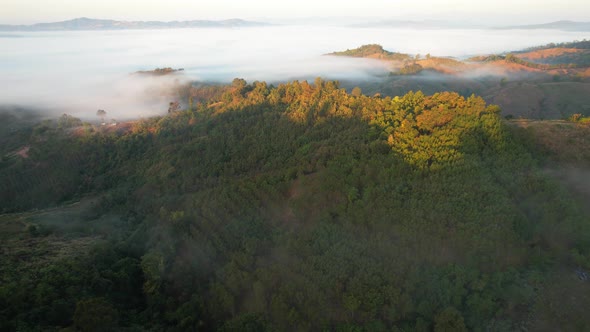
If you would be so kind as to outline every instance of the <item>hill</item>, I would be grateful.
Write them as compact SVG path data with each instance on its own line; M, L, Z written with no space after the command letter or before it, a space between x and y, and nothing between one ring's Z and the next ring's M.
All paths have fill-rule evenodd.
M590 91L590 66L587 41L578 41L570 43L551 44L505 54L476 56L465 60L429 55L421 56L399 55L385 50L379 45L366 45L356 49L331 53L331 55L376 58L389 63L391 70L390 77L361 82L343 82L346 88L351 89L358 85L364 91L370 94L378 93L391 96L403 94L417 90L434 93L451 89L467 96L474 93L483 96L487 102L501 105L504 115L538 119L563 119L577 113L590 116L590 101L587 97Z
M515 26L499 27L495 29L505 29L503 30L514 29L537 30L542 29L556 30L573 31L590 31L590 22L578 22L563 20L564 21L559 21L541 24L527 25L519 25Z
M330 53L326 55L369 58L392 62L393 73L410 74L418 74L421 70L411 71L407 73L403 72L404 67L419 65L421 68L449 75L464 74L469 75L470 72L499 70L504 72L517 71L542 72L553 74L557 73L569 75L578 74L585 74L585 70L577 70L578 68L583 69L590 67L589 55L587 48L586 41L572 43L566 48L556 46L533 48L503 55L491 55L475 56L463 61L448 57L437 57L427 54L424 58L419 55L413 56L402 53L395 53L385 50L378 44L365 45L355 49ZM529 61L541 59L545 60L548 56L548 61Z
M144 70L135 72L135 74L147 75L160 76L175 74L184 71L184 69L182 68L176 69L169 67L165 67L161 68L157 68L152 70Z
M424 29L485 29L508 30L520 29L529 30L542 30L583 31L590 31L590 22L578 22L565 20L538 24L523 25L503 26L495 27L485 23L472 23L457 21L431 20L422 20L418 21L408 20L373 20L349 25L350 27L359 28L404 28L417 30Z
M83 30L115 30L138 29L161 29L184 28L213 28L250 27L265 26L270 25L266 23L247 21L239 19L233 19L217 21L204 20L176 21L163 22L159 21L122 21L98 19L93 19L83 17L65 21L48 23L41 23L30 25L0 25L0 31L36 31Z
M578 67L590 67L590 41L583 40L569 43L551 44L535 47L520 51L514 52L518 57L531 62L552 65L572 64Z
M578 41L559 43L550 43L546 45L544 45L533 47L528 48L520 52L529 52L530 51L541 50L557 48L578 49L590 49L590 41L583 39L582 41ZM519 52L519 51L515 52L512 53L519 53Z
M479 29L483 27L480 25L454 21L434 20L423 20L419 21L405 20L372 20L372 21L353 24L349 27L360 28L396 28L419 29Z
M547 159L524 132L502 120L499 107L486 105L483 99L445 92L428 95L418 92L392 98L348 93L336 82L317 80L312 84L297 81L276 86L236 79L228 86L196 86L189 89L191 109L130 123L117 130L85 123L66 115L19 131L29 149L27 156L7 152L0 163L0 210L0 232L11 241L3 242L0 294L0 330L56 330L62 328L86 330L97 324L112 329L256 331L287 330L444 330L450 326L456 330L589 329L588 315L578 314L589 304L586 296L559 298L558 294L585 294L589 284L584 279L590 269L590 225L582 203L543 169Z
M404 61L410 59L409 55L401 53L397 53L384 50L382 46L377 44L367 44L351 50L349 49L345 51L338 51L327 54L328 55L336 56L357 57L377 59L383 60L398 61Z
M519 57L525 60L538 63L547 64L568 64L573 63L577 65L583 65L587 66L590 65L590 50L586 50L571 48L553 48L551 49L547 49L527 52L518 54Z

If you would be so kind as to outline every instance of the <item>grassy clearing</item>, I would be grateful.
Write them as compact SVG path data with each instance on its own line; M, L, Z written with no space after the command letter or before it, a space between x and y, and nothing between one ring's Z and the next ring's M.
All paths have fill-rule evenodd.
M116 216L103 216L97 219L93 219L93 208L99 201L95 198L86 198L79 202L72 203L61 207L39 210L34 210L30 212L0 215L0 240L2 244L0 251L0 260L8 264L0 264L0 275L4 275L9 270L28 271L40 268L48 265L55 261L85 252L103 238L119 220Z
M543 121L518 119L509 121L509 123L518 128L522 129L533 142L547 157L549 162L557 165L561 167L575 167L579 168L590 167L590 149L587 148L590 144L590 125L586 124L573 123L568 121L558 120L547 120Z

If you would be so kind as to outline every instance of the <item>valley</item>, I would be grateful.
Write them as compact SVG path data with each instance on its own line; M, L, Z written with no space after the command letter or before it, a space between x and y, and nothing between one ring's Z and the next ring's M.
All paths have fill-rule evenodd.
M130 0L87 2L6 0L0 12L0 289L0 331L333 331L342 332L417 331L583 331L590 330L590 216L590 51L586 2L573 0L564 5L502 1L484 3L462 0L445 4L429 0L409 2L286 1L274 4L257 0L241 3L172 0L139 5Z

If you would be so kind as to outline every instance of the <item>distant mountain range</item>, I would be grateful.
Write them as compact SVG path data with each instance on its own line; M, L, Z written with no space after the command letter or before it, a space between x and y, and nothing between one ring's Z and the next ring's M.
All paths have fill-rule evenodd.
M162 29L185 28L220 28L270 26L274 24L264 22L248 21L240 19L217 20L219 21L209 20L169 21L123 21L99 19L94 19L82 17L66 21L28 25L0 25L0 31L39 31L114 30L139 29ZM542 24L493 27L464 22L457 22L438 20L429 20L417 21L392 19L394 20L378 20L348 24L352 28L397 28L420 29L484 29L488 28L501 30L520 29L546 29L568 31L590 31L590 22L559 21ZM323 21L319 20L308 21L306 25L315 25ZM333 22L329 24L328 19L325 23L329 25L340 25Z
M513 26L501 27L495 29L502 29L506 30L511 29L525 29L529 30L544 29L554 30L573 31L590 31L590 22L581 22L567 21L558 21L544 24L526 25Z
M438 20L425 20L421 21L401 20L397 20L382 20L360 23L349 25L350 27L363 28L400 28L423 29L466 29L481 28L482 26L461 22L454 22Z
M232 19L216 21L206 20L176 21L163 22L161 21L123 21L96 19L87 18L83 17L65 21L49 23L41 23L30 25L0 25L0 31L43 31L84 30L115 30L138 29L160 29L183 28L208 28L217 27L221 28L242 27L253 27L266 26L271 25L267 23L248 21L237 19Z
M590 31L590 22L559 21L543 24L527 25L505 26L495 27L463 22L457 22L437 20L412 21L410 20L377 20L349 25L349 27L362 28L398 28L421 29L485 29L487 28L503 30L520 29L545 29L569 31Z

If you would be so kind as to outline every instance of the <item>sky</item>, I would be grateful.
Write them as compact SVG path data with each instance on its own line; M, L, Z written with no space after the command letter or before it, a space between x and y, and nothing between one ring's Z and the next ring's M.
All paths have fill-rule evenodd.
M311 17L348 19L365 17L372 18L406 19L417 20L425 19L458 20L481 24L488 20L492 24L520 24L541 23L560 20L590 21L590 0L502 0L488 1L466 0L282 0L128 0L0 0L0 24L27 24L65 20L80 17L100 18L122 20L163 20L220 19L237 18L272 21L294 21L298 19Z

